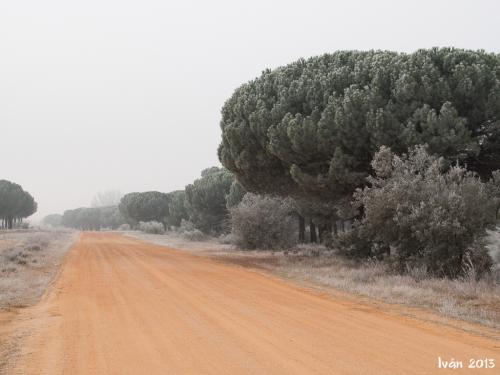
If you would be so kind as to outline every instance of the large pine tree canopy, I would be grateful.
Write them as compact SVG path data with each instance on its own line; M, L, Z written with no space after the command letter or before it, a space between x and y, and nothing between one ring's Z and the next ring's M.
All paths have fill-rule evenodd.
M427 144L430 153L442 156L451 162L459 161L486 177L493 171L500 168L500 55L477 51L446 48L440 49L434 48L409 54L384 51L341 51L307 59L301 59L286 66L264 71L261 76L239 87L224 105L221 119L222 139L218 152L222 164L233 173L248 191L334 200L351 193L355 187L363 185L370 170L370 162L381 145L387 146L397 153L406 152L412 145Z

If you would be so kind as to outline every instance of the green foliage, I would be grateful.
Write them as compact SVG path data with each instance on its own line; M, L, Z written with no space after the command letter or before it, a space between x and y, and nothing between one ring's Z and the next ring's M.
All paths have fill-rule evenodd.
M189 216L185 200L185 193L182 189L177 191L174 191L167 194L169 198L169 214L167 218L167 222L169 226L180 227L182 220L188 220Z
M114 205L116 206L111 206L97 207L100 213L100 227L105 228L116 230L120 225L127 223L125 219L119 210L118 206Z
M73 209L64 211L62 217L61 224L66 227L84 230L101 230L101 210L98 208L87 208L83 207L81 208Z
M201 177L205 177L209 175L219 173L221 168L213 166L205 169L201 171Z
M91 207L103 207L118 206L123 195L120 191L116 190L107 190L98 193L94 196L91 202Z
M186 203L190 219L198 229L205 233L218 233L224 230L224 221L227 219L228 213L226 206L226 197L230 190L234 177L230 172L222 168L212 167L203 171L202 177L196 180L191 184L186 186L185 193Z
M35 213L37 209L37 204L31 194L23 190L21 186L6 180L0 180L0 218L2 221L1 225L10 229L12 229L14 223Z
M166 221L169 214L169 204L170 200L168 195L164 193L153 191L149 192L135 193L126 194L121 200L119 205L119 209L122 215L132 224L136 224L141 221L155 221L163 223L166 227Z
M62 216L63 215L57 214L49 214L42 219L42 224L45 225L53 227L57 227L61 226Z
M229 192L226 197L226 207L229 209L235 206L241 202L246 192L240 183L235 179L232 183L230 187Z
M321 199L331 202L350 195L356 187L364 186L366 177L371 171L370 161L380 146L385 145L400 154L419 144L428 144L430 153L443 156L448 163L460 160L485 177L500 166L500 55L483 52L445 48L441 49L434 48L409 54L383 51L341 51L295 62L277 69L264 71L261 76L239 87L222 108L222 140L218 152L222 164L236 176L245 189L252 192Z
M293 204L290 199L286 199L266 196L261 196L250 193L247 193L239 204L231 208L232 237L236 245L246 249L280 249L289 247L295 244L297 236L294 227L295 221L293 215Z
M65 211L60 219L60 225L71 228L85 230L99 230L104 228L111 229L117 229L121 225L125 223L125 219L121 214L117 206L110 206L106 207L92 207L90 208L84 207ZM49 215L47 218L51 220L56 215Z
M425 267L428 272L436 275L456 277L463 273L465 268L473 266L478 274L487 271L491 265L491 261L481 240L495 220L495 210L491 202L492 198L487 185L480 180L476 174L458 166L454 166L444 170L446 166L444 159L429 155L422 145L411 150L409 154L400 157L391 152L389 148L381 147L371 163L376 175L368 177L369 186L355 191L355 205L363 210L363 218L355 223L353 231L343 238L346 253L356 256L379 256L386 253L395 259L401 270L410 267Z

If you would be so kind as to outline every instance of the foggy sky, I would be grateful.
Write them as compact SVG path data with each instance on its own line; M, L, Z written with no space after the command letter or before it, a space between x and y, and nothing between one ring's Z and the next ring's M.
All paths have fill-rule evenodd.
M123 192L157 190L166 192L183 187L197 177L203 168L219 164L216 153L220 135L219 123L221 106L237 86L259 75L262 70L286 64L297 59L342 49L385 49L408 52L435 46L451 46L500 52L500 2L495 0L473 1L442 0L422 1L236 1L162 1L158 0L12 1L0 1L0 177L20 184L35 197L39 205L35 219L50 213L62 213L65 209L88 205L99 190L118 189Z

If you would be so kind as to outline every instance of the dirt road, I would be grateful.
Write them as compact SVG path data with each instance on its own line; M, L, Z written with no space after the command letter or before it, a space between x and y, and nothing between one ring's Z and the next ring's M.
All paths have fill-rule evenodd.
M276 278L235 266L223 264L207 258L148 244L114 234L84 233L69 254L65 266L48 294L37 306L25 310L18 318L17 325L29 325L31 333L25 338L15 366L7 370L9 374L242 374L378 374L389 375L406 374L496 374L500 365L500 342L491 339L385 312L379 308L301 288ZM437 368L438 358L462 360L465 368L471 358L496 360L496 369L476 369L446 370Z

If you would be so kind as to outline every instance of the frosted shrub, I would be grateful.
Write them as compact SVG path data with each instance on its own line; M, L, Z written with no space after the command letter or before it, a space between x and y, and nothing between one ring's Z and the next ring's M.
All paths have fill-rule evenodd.
M290 247L296 243L295 222L292 216L291 202L287 199L284 199L258 195L247 193L241 202L230 210L232 229L232 236L234 243L240 247L247 249L280 249Z
M179 229L180 232L191 231L195 230L195 228L194 224L190 221L183 219L182 218Z
M197 229L196 229L194 224L190 221L183 219L182 218L180 225L177 229L177 231L180 235L183 238L190 241L202 241L206 239L207 237L204 233Z
M139 225L139 230L140 230L147 233L154 234L163 234L164 232L164 228L163 224L155 221L151 221L147 222L140 222Z
M127 231L131 230L131 228L129 224L125 223L126 224L121 224L118 228L119 231Z
M221 234L218 238L219 243L224 244L232 244L233 242L233 240L231 234Z
M392 153L388 148L382 147L373 159L372 166L376 175L368 178L369 186L355 193L355 204L363 210L364 216L360 221L356 222L352 231L344 237L344 251L349 254L364 257L388 255L395 261L401 271L410 268L421 267L434 275L456 277L470 272L471 266L478 276L491 268L491 260L487 253L482 238L486 233L486 229L494 223L495 217L487 184L482 182L476 175L459 166L445 168L443 160L429 155L424 146L418 146L407 155L400 157Z
M203 241L207 237L204 233L197 229L192 229L194 230L187 231L183 231L181 234L182 237L187 240L192 241Z

